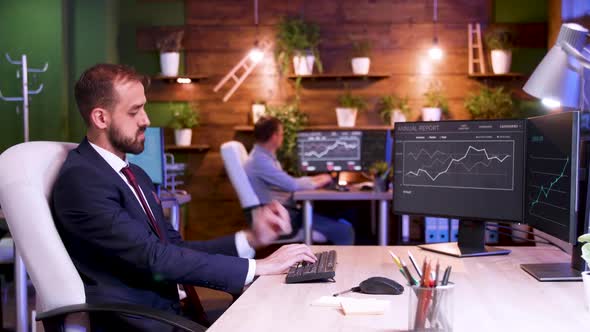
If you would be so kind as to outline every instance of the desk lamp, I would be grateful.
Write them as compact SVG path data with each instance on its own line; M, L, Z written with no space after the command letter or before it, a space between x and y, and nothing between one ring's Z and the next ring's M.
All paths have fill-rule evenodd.
M583 109L584 101L584 77L583 72L584 68L590 68L590 60L582 54L589 30L575 23L567 23L562 25L556 43L542 60L522 89L529 94L540 99L544 105L553 108L563 107Z

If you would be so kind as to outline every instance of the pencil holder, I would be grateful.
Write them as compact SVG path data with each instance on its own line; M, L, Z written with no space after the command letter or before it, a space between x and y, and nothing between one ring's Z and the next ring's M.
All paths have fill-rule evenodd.
M430 332L439 331L443 331L448 332L453 331L454 301L454 283L449 284L432 288L416 286L412 286L412 292L409 292L409 312L408 331L426 331Z

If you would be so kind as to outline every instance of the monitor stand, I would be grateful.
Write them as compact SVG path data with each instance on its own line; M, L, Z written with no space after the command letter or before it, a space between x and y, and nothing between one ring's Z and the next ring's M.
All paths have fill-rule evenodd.
M512 251L504 249L487 246L485 244L485 222L481 221L461 220L459 225L458 242L453 242L419 245L420 248L430 251L457 257L471 257L495 255L503 255L508 254Z

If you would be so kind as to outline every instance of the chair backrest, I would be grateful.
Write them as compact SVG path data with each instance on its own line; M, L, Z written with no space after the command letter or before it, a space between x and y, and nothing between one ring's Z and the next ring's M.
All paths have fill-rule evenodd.
M248 156L247 152L242 143L235 141L229 141L221 145L221 154L226 171L237 194L242 208L245 209L259 205L261 204L251 185L244 169L244 165L247 160Z
M86 302L83 283L66 250L54 224L49 204L49 200L54 182L67 155L78 144L57 142L29 142L13 146L0 155L0 205L4 214L17 249L22 257L37 294L37 310L41 312L67 305L81 304Z

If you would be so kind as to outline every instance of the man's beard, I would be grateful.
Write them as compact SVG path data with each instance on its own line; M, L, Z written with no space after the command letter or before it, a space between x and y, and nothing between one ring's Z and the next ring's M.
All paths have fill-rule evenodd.
M125 137L123 133L115 127L113 126L108 129L107 133L110 144L117 150L125 153L140 154L144 149L144 144L145 140L142 141L138 139L138 136L146 130L146 127L139 128L135 136L131 137Z

